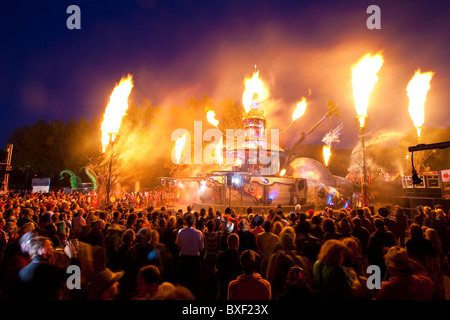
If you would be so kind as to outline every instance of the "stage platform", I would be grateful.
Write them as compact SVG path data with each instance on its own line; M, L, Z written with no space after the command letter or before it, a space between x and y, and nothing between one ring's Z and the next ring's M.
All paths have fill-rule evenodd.
M229 207L228 205L222 205L197 202L193 204L193 210L199 211L203 208L207 210L212 206L215 211L219 211L224 214L225 209ZM278 206L274 205L269 206L251 206L253 209L253 213L259 213L263 212L264 214L268 214L270 209L276 210ZM246 214L249 206L233 206L232 204L231 208L239 215ZM290 213L290 212L295 210L295 206L291 205L282 205L282 211L286 214ZM301 211L306 212L310 209L314 209L314 204L302 204L301 207Z

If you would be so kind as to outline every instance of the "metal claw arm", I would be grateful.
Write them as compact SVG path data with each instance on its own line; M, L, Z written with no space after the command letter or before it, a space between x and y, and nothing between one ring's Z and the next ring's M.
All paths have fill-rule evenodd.
M315 130L325 119L333 115L339 117L340 113L338 109L336 104L328 100L327 104L329 109L319 121L311 128L305 133L303 132L300 137L293 145L293 146L286 151L286 156L287 160L284 166L284 168L286 168L292 160L293 156L294 158L293 150L307 138L309 134Z

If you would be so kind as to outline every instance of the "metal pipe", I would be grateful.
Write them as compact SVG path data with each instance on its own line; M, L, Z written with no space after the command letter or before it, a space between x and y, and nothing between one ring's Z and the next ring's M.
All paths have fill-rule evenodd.
M450 147L450 141L446 141L444 142L429 144L419 144L415 146L410 146L408 149L409 152L420 151L434 149L444 149Z

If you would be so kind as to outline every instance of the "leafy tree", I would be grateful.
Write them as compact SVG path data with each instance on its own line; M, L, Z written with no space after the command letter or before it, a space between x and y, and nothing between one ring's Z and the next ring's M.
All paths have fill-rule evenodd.
M38 121L33 125L16 128L8 139L8 143L15 145L12 160L12 168L20 170L26 173L27 179L26 183L29 187L32 177L48 177L52 179L52 185L62 186L59 180L59 172L65 169L78 172L81 167L86 164L88 155L98 153L93 143L92 137L98 136L96 121L86 122L83 118L77 121L70 120L66 123L59 120L46 121L42 120ZM67 181L63 182L68 185Z

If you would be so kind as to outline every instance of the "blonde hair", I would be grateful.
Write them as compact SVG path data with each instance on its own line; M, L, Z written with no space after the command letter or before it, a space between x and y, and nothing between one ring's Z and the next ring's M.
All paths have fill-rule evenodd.
M445 214L443 210L439 208L440 209L435 209L436 217L437 219L441 218L445 218Z
M321 260L323 263L335 265L341 265L346 255L348 249L346 245L342 241L334 239L326 240L322 245L318 256L318 260Z
M361 248L360 243L356 238L352 237L347 237L342 240L342 241L347 247L350 250L357 255L359 255L361 252Z
M180 285L176 285L171 287L167 287L167 290L164 291L153 298L153 300L196 300L196 299L194 295L187 287Z
M369 207L364 207L362 208L364 211L364 215L365 217L369 217L371 212Z
M425 231L425 238L429 240L432 244L433 249L436 250L436 253L441 254L443 251L442 244L439 238L438 234L436 230L431 228L427 228Z
M295 236L296 235L295 230L294 228L290 226L286 226L286 228L285 226L280 234L280 236L285 233L291 233Z
M153 229L149 232L151 232L151 239L150 243L155 244L159 244L160 242L160 235L158 231Z
M283 248L283 249L288 250L292 250L296 249L295 242L296 237L295 233L287 232L283 231L280 235L280 241Z
M276 223L275 221L272 228L272 232L276 235L280 235L283 230L283 225L280 221L276 221Z

